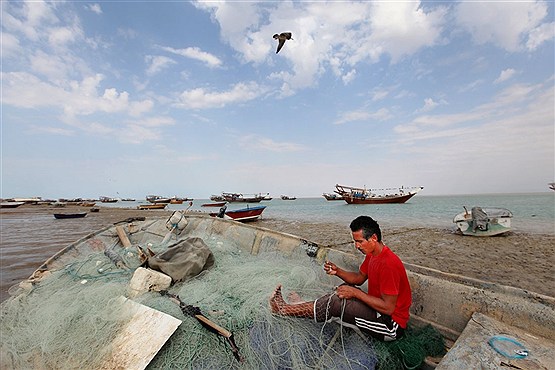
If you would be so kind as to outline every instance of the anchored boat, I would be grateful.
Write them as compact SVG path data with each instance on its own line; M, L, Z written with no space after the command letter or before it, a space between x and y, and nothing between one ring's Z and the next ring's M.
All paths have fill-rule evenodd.
M449 350L444 356L423 358L425 349L409 347L408 336L393 343L377 343L337 323L315 324L310 319L288 318L272 315L268 307L268 297L278 282L294 289L304 296L320 296L319 286L331 291L340 280L325 274L321 267L325 260L330 260L349 270L357 269L362 260L361 254L323 246L296 236L250 225L204 215L176 212L169 218L130 219L90 234L57 253L36 270L30 278L9 290L13 296L1 304L0 330L7 339L0 347L0 367L5 369L20 368L118 368L151 369L178 368L297 369L376 368L416 368L420 366L439 369L496 369L501 367L547 369L555 363L555 298L519 289L447 273L405 263L413 294L409 326L417 328L430 326L443 335ZM167 275L155 270L142 268L144 251L155 257L163 255L185 241L192 245L207 244L216 262L210 268L200 268L196 277L166 285ZM507 338L520 351L503 354L497 343L500 337ZM146 279L136 280L134 276L146 270L150 273ZM400 354L402 362L394 362L391 352Z
M424 188L422 187L413 187L409 188L405 187L382 189L370 189L347 186L336 184L336 188L335 193L343 197L343 199L349 204L373 204L396 203L405 203Z

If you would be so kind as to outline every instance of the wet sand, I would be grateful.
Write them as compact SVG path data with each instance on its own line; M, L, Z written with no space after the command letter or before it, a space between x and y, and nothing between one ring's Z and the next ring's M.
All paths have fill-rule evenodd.
M555 270L555 234L531 234L512 232L502 236L486 238L476 238L459 235L448 229L424 228L389 228L382 230L384 242L406 262L425 266L447 272L516 287L555 297L555 281L553 277ZM100 212L90 212L89 208L68 205L64 209L47 206L26 205L13 209L1 209L0 214L1 223L0 248L0 300L8 298L8 288L31 275L45 260L69 244L92 232L130 217L168 217L173 211L161 210L143 210L100 207ZM353 248L348 225L328 223L317 223L293 221L282 219L262 218L253 225L297 235L325 246L332 246L347 250ZM53 213L71 213L88 211L86 218L61 220L54 219Z

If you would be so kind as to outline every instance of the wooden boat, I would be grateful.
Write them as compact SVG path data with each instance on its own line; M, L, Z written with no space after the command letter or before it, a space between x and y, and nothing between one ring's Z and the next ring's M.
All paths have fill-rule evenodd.
M25 202L7 201L0 203L0 208L16 208L24 204L25 204Z
M182 197L177 197L175 196L170 198L170 204L183 204L183 202L188 201L193 201L193 199L192 198Z
M266 206L256 206L252 207L246 206L248 207L234 210L225 211L225 217L236 221L247 222L254 221L260 218ZM219 213L210 213L210 216L217 217Z
M137 200L134 198L122 198L121 201L124 202L132 202Z
M406 202L424 188L422 187L418 187L408 188L404 187L384 189L370 189L345 186L337 184L335 192L342 197L349 204L376 204L399 203L404 203Z
M555 182L550 183L548 184L550 189L555 191Z
M511 231L511 220L513 216L511 212L504 208L497 208L491 207L487 208L477 207L473 207L470 213L464 206L465 211L456 215L452 221L457 225L458 231L464 235L473 236L491 236L503 234Z
M168 204L171 202L171 198L167 197L164 197L156 195L148 195L147 197L146 195L146 200L151 203L156 204Z
M211 200L215 202L219 202L226 201L226 199L221 195L212 195L210 196L210 200Z
M344 200L343 196L339 195L340 194L330 193L323 193L323 197L327 200L329 201L340 200Z
M167 203L153 203L151 204L141 204L137 206L137 209L142 210L162 209L165 209L167 205Z
M107 293L109 286L118 295L125 288L113 289L114 284L127 284L132 279L129 271L138 270L140 260L134 249L123 245L155 245L164 250L164 240L178 241L188 238L199 238L206 241L214 251L223 248L222 253L231 256L227 249L232 245L240 251L230 254L243 254L260 262L268 258L275 262L277 254L287 260L306 261L322 274L321 264L326 260L334 261L343 268L355 270L362 261L362 254L329 248L293 235L204 215L182 213L178 218L179 229L175 230L172 218L132 220L107 227L85 237L63 249L40 266L30 278L11 291L15 295L2 304L3 319L0 323L2 332L20 333L41 322L19 320L19 316L27 313L56 312L55 319L61 314L69 329L75 329L84 317L94 317L94 328L98 328L104 317L100 314L93 315L91 304L97 297L98 288ZM448 353L442 357L426 359L420 368L444 370L518 368L523 369L552 369L555 362L555 298L516 288L442 272L405 262L413 294L409 325L432 325L447 339ZM52 332L30 331L31 335L47 335L50 340L59 341L63 351L45 353L39 344L9 336L0 348L0 367L5 368L45 368L45 362L67 361L64 367L83 368L79 358L67 354L75 346L96 347L93 368L142 368L162 357L175 363L185 356L186 368L206 367L206 361L223 357L224 362L212 368L233 368L237 365L226 344L214 338L214 348L194 347L204 328L192 327L176 306L168 313L182 320L180 335L171 331L157 347L151 340L162 336L159 331L152 333L146 329L166 327L166 316L145 317L138 331L122 330L123 342L103 336L106 329L93 331L86 341L68 342L65 331L63 336ZM332 349L319 355L322 361L331 361L333 353L343 354L351 349L344 341L350 329L336 325L336 335L323 343L323 347ZM514 352L507 357L494 350L490 340L500 334L516 340L526 349L517 356ZM46 290L58 281L67 289L71 289L72 311L58 304L59 297ZM244 349L263 333L254 327L238 328L232 333L240 338L239 349ZM90 261L94 274L81 279L67 278L65 271L84 268L84 261ZM113 252L126 256L124 266L116 257L108 275L104 274L107 263L99 264L94 261ZM277 357L282 358L290 347L275 347L277 339L282 345L288 339L284 334L259 348L282 349ZM244 290L236 286L225 291L227 301L239 306L244 300L234 298ZM242 368L264 368L268 356L251 357ZM153 291L140 296L140 301L151 305L165 299ZM113 298L107 308L122 314L128 309ZM82 297L89 289L94 292L88 301L73 298L74 290ZM172 284L168 291L177 293L190 282ZM223 315L215 311L213 319L226 326ZM259 307L260 311L267 310L268 291ZM309 323L309 319L294 319L296 326ZM256 299L259 293L247 291L248 299ZM200 280L210 277L210 272L194 278ZM189 290L181 299L188 300L193 292ZM198 298L203 302L207 292L200 292ZM302 358L312 354L301 349ZM146 351L143 343L148 343L152 350ZM300 333L289 333L288 337L296 337ZM271 278L267 273L261 284ZM300 362L296 368L308 368ZM168 362L157 362L159 368ZM369 356L370 347L362 355ZM50 330L58 329L50 323ZM300 270L286 272L299 274ZM233 280L225 286L234 286ZM156 290L151 281L149 287ZM320 324L315 331L320 332Z
M57 219L65 219L82 218L86 216L87 214L87 212L81 212L79 213L55 213L54 216Z
M118 199L116 198L104 196L100 196L99 199L100 202L107 203L114 203L118 202Z
M225 201L222 202L205 203L200 206L202 207L221 207L228 203Z
M228 193L224 192L223 191L222 196L227 202L231 203L235 202L252 203L256 203L260 202L263 198L262 196L255 194L250 196L239 193Z
M284 200L296 200L297 198L293 196L281 195L281 199Z
M270 194L271 193L267 193L265 194L260 193L257 195L263 199L260 200L265 201L271 201L273 199Z
M96 203L94 202L81 201L83 202L79 202L78 205L84 207L91 207L95 206Z

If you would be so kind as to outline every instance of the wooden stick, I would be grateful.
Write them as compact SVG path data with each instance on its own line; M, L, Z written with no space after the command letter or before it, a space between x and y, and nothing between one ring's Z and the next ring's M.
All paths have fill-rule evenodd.
M116 231L120 240L122 243L124 248L127 248L132 246L132 245L125 231L122 226L116 226Z

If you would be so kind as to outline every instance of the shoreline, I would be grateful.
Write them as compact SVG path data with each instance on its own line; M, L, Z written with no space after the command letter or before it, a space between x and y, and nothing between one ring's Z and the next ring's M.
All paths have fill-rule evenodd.
M552 296L555 291L555 282L552 278L555 261L555 235L512 232L502 236L480 238L459 235L448 229L424 227L415 228L401 227L384 227L382 231L383 241L405 262L495 283L511 286L538 293ZM0 241L0 254L2 258L0 269L0 297L2 301L8 298L8 288L27 278L47 259L66 246L96 230L131 217L169 217L174 210L140 210L128 208L100 207L99 212L90 212L90 208L75 206L60 208L48 206L25 205L14 209L2 209L0 216L2 227L2 237ZM302 221L271 218L262 218L251 225L296 235L324 246L332 246L343 250L353 248L350 231L347 224ZM52 213L88 212L84 219L55 220Z

